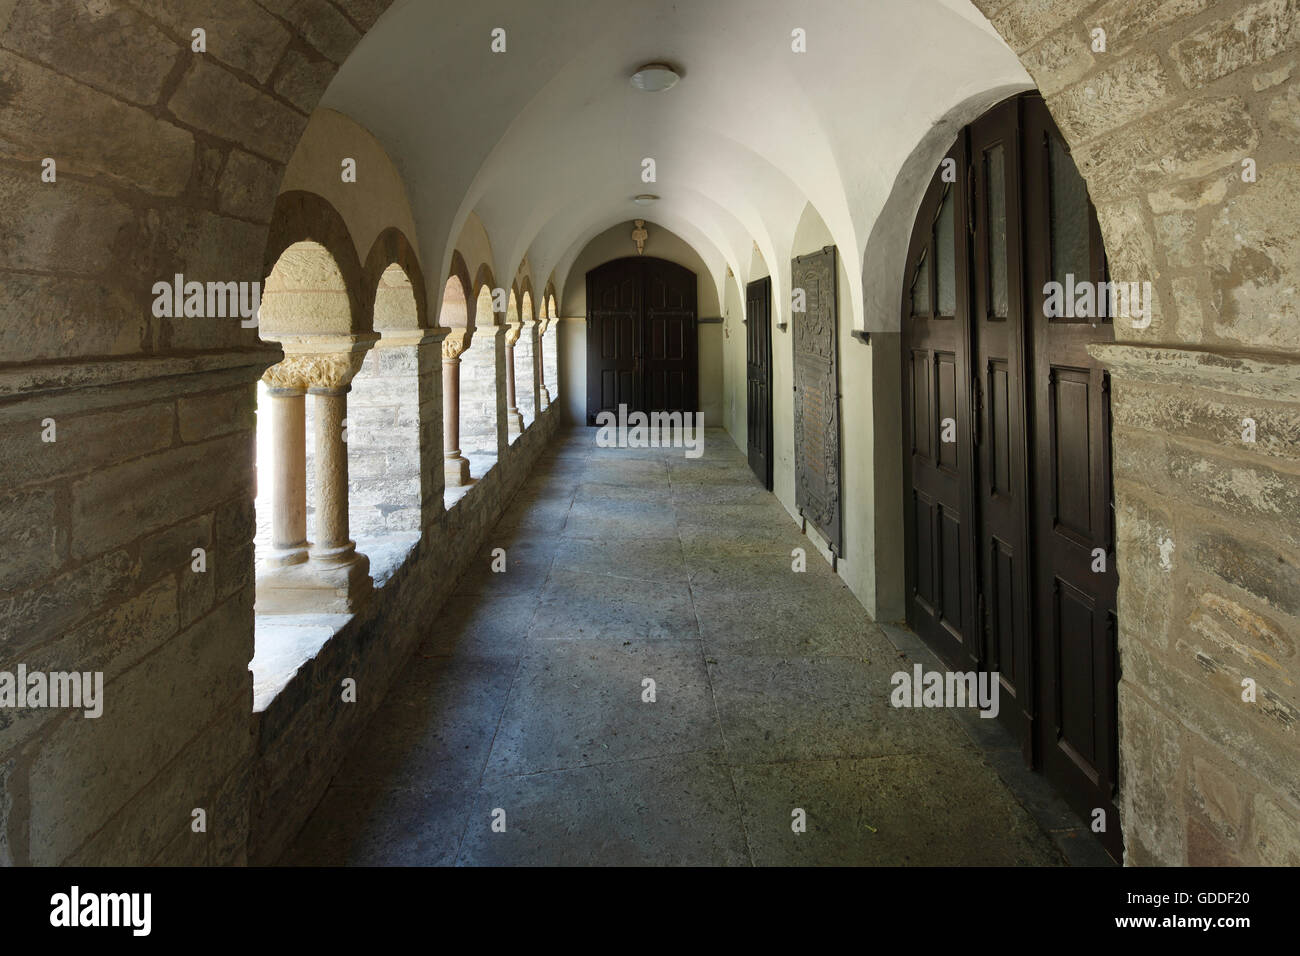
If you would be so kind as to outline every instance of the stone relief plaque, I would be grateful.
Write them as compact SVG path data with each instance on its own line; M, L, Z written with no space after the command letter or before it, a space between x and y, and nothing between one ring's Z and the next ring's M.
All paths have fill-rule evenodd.
M838 365L838 324L836 248L830 245L821 251L792 260L793 311L792 316L794 380L794 441L796 476L796 504L800 513L826 538L837 555L842 554L842 512L840 490L840 399Z

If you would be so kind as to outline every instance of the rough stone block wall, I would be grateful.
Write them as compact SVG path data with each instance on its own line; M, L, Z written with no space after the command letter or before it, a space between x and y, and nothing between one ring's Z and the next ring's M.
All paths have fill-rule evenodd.
M349 519L352 536L370 537L390 532L417 531L421 528L419 388L418 357L416 347L388 348L375 348L354 380L348 398Z
M248 833L253 577L253 382L278 356L236 321L152 316L152 284L180 273L199 281L257 281L281 172L333 72L387 5L383 0L349 0L311 5L241 0L205 9L231 36L202 56L191 51L192 3L97 1L91 17L77 0L0 4L0 316L1 439L9 466L0 500L0 667L103 671L104 715L94 720L68 710L0 711L0 863L233 863L243 861ZM57 160L57 183L40 181L44 157ZM207 810L207 833L191 832L191 811ZM207 571L190 570L195 547L206 549ZM54 420L57 440L41 441L45 420Z
M459 577L481 553L489 532L552 439L559 424L559 407L549 410L472 489L430 527L409 559L374 596L369 606L352 619L256 718L256 765L253 777L249 863L273 864L316 806L356 737L361 733L414 648L437 627L437 616ZM342 702L342 680L351 677L357 682L356 703Z
M539 339L539 347L541 354L541 362L545 372L545 386L552 402L559 402L560 398L558 361L558 325L554 319L552 325L548 332Z
M521 333L515 348L516 401L526 425L533 422L537 417L535 349L533 341L536 329L526 329Z
M57 394L6 406L0 417L0 442L15 478L0 497L0 527L14 557L0 569L0 670L103 672L103 714L90 719L79 709L0 709L0 763L4 780L0 812L0 863L47 865L112 861L204 863L242 860L248 808L239 801L251 751L247 730L251 698L250 680L253 512L251 503L254 368L213 374L186 376L180 384L139 383ZM190 832L191 811L204 808L213 824L205 836Z
M498 450L498 392L504 402L504 370L498 380L498 366L504 363L504 343L494 328L476 330L470 347L461 355L460 378L460 437L462 449L468 453L496 454Z
M978 5L1025 63L1066 137L1097 206L1113 280L1152 282L1155 302L1149 328L1117 320L1118 345L1095 350L1112 374L1115 499L1119 565L1121 810L1126 837L1126 861L1133 864L1300 863L1300 661L1296 643L1300 630L1300 272L1300 4L1293 0L1119 0L1046 3L1041 0L979 0ZM1105 31L1105 52L1092 48L1097 29Z

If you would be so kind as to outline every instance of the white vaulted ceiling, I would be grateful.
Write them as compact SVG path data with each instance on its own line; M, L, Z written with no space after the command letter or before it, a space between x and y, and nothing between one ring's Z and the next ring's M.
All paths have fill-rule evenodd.
M452 243L469 214L477 213L493 242L494 272L504 285L526 255L539 288L553 272L557 289L585 242L613 224L641 216L673 230L695 246L719 285L728 265L742 282L748 277L753 242L769 264L787 261L801 212L811 202L847 260L851 301L862 302L861 262L871 228L909 154L927 131L952 108L985 91L1033 85L1015 56L967 0L648 0L397 0L342 66L320 105L346 113L375 134L406 178L426 271L446 274ZM648 94L631 89L627 79L636 66L666 60L682 73L682 81L666 93ZM491 30L506 29L507 52L490 52ZM657 183L640 180L644 157L656 159ZM807 53L791 52L791 31L806 30ZM635 206L630 198L646 191L663 197L651 207ZM776 303L788 301L776 269Z

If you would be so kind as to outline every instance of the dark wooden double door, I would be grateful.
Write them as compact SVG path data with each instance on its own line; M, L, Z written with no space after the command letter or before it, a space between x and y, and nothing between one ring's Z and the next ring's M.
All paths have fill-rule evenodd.
M1046 283L1102 281L1107 271L1095 215L1083 182L1040 97L1031 93L1004 102L962 131L937 172L920 209L908 254L907 281L902 304L907 622L955 669L995 671L1000 675L1000 717L1020 741L1027 761L1042 770L1090 825L1100 809L1105 815L1104 845L1117 857L1122 846L1114 801L1117 777L1116 684L1116 587L1110 457L1109 381L1106 373L1088 354L1087 345L1114 339L1110 318L1050 318L1045 315Z
M587 272L587 423L595 426L598 413L608 411L617 415L621 404L630 412L698 412L697 274L682 266L665 260L639 256L613 260Z
M766 277L746 284L746 321L747 456L751 469L768 490L773 489L773 458L771 292L771 278Z

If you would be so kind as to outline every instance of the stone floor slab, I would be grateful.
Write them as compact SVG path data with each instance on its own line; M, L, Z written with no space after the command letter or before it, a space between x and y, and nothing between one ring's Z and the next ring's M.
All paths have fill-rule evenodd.
M523 656L484 772L490 776L525 774L650 757L722 749L722 740L709 688L709 681L698 642L623 644L574 641L531 644ZM654 702L646 702L646 679L654 680Z
M710 755L686 755L582 768L558 772L487 780L473 802L458 860L461 865L606 866L725 866L750 864L739 807L727 768ZM505 811L505 832L492 832L493 810Z
M689 460L680 449L596 449L591 428L560 436L489 534L316 809L282 862L302 864L621 865L1054 864L1096 861L1085 835L1049 796L1026 792L1016 753L988 727L943 709L892 708L890 676L920 660L910 635L877 626L775 497L761 487L725 431L710 428L703 457ZM491 572L492 548L506 549L506 573ZM807 812L807 833L790 830L794 808ZM805 550L806 571L792 571L794 548ZM646 677L655 680L655 703L642 701ZM492 830L494 810L505 811L505 832Z

